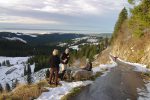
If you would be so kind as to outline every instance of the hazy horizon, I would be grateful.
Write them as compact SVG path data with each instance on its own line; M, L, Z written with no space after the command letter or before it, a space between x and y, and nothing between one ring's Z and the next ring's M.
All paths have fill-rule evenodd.
M59 29L2 29L4 30L0 29L0 32L12 32L17 33L18 31L18 33L33 34L45 34L60 33L70 33L85 34L96 34L107 33L105 34L109 33L113 33L111 32L100 32L96 31L98 32L95 31L91 32L93 31L83 30L69 30L61 29L63 30Z

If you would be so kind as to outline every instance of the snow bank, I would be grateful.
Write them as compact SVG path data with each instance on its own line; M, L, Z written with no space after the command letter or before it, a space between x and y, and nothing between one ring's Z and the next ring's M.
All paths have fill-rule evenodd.
M122 62L130 65L135 66L134 69L134 71L141 72L149 72L150 70L150 69L146 68L146 65L137 63L133 63L124 61L118 58L118 60Z
M77 82L73 82L69 83L65 82L59 82L63 85L62 86L54 88L48 88L49 92L46 92L42 93L42 95L36 100L60 100L61 98L62 97L67 94L70 92L68 91L70 91L74 88L80 86L85 86L92 83L92 81L81 81Z

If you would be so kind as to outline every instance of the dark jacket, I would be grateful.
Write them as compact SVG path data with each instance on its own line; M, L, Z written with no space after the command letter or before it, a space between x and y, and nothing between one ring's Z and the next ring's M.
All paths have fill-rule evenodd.
M61 63L64 64L68 64L68 62L70 58L69 54L63 53L62 52L60 59L61 59ZM63 60L67 59L65 63Z
M84 69L88 71L91 71L92 69L92 63L90 62L89 61L86 65L86 67Z
M50 68L59 68L60 60L59 56L54 56L52 55L50 59Z

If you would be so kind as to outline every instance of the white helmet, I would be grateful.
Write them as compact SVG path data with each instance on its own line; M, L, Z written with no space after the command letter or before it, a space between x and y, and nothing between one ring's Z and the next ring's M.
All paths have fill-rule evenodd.
M70 50L67 48L65 51L66 54L68 54Z

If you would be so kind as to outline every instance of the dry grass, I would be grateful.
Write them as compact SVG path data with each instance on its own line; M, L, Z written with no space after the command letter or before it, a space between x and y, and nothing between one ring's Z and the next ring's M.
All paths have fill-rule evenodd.
M45 80L42 81L38 82L40 83L29 85L20 85L15 89L11 92L7 93L6 92L1 94L0 96L0 100L29 100L34 99L40 96L42 92L48 92L48 90L43 87L50 87L47 81Z

